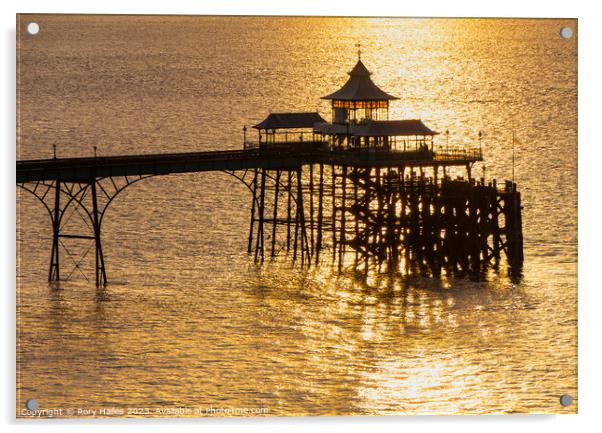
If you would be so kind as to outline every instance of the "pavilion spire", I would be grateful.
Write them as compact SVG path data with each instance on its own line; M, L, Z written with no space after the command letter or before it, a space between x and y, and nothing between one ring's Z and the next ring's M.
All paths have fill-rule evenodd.
M322 99L350 101L376 101L393 100L398 98L387 93L380 89L370 78L371 73L359 58L357 63L349 73L350 76L347 82L337 91L326 96L323 96ZM361 56L361 50L358 49L358 56Z

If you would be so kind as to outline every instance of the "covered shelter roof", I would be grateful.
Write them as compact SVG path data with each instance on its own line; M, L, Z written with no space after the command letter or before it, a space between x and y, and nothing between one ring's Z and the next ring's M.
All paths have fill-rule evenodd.
M438 132L436 132L427 127L420 119L410 119L406 120L372 120L368 121L363 125L359 125L358 129L354 134L361 136L389 136L438 135Z
M325 134L346 134L358 136L378 137L385 136L432 136L440 134L430 129L419 119L410 119L406 120L371 120L358 124L333 124L324 122L314 125L314 131Z
M296 129L313 128L315 123L319 123L326 122L320 115L318 112L300 112L296 113L272 113L268 115L268 117L258 124L252 127L256 129Z
M374 83L370 77L371 74L362 62L360 59L349 73L350 77L346 83L338 90L333 93L322 97L322 99L352 101L371 101L394 100L398 98L387 93L382 90Z

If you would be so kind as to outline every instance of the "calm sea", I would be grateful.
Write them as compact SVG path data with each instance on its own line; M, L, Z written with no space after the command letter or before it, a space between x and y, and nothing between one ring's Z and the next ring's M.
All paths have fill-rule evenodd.
M363 59L378 86L401 98L392 105L391 118L420 118L435 131L450 131L450 146L477 144L477 132L482 130L487 178L508 179L512 177L512 133L516 133L515 177L524 198L525 263L522 278L511 281L504 268L481 281L459 278L437 280L385 275L363 281L330 268L330 261L309 271L296 268L284 257L257 267L245 251L250 197L242 183L222 173L172 175L144 180L122 192L106 214L102 236L110 283L104 290L93 287L92 252L74 269L89 244L72 242L62 252L63 276L72 275L57 288L46 284L52 232L45 208L28 193L18 196L18 283L17 414L28 398L38 399L41 408L85 409L118 408L140 415L177 407L238 410L264 408L274 415L354 415L538 412L575 412L576 406L560 407L558 396L577 392L577 41L560 39L559 28L576 21L542 20L336 19L331 18L58 16L22 16L18 28L18 159L51 158L54 144L60 157L92 155L96 145L100 155L241 148L243 126L257 123L271 111L318 110L329 119L328 104L318 98L341 87L357 58L355 43L361 42ZM40 23L40 33L33 38L23 31L30 20Z

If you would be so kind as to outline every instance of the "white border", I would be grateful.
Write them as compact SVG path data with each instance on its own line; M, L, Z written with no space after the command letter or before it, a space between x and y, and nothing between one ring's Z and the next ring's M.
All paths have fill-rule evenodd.
M421 432L438 431L482 431L485 427L488 432L542 428L548 431L588 431L596 423L600 399L602 368L599 332L601 328L602 284L598 274L601 239L599 224L601 211L598 173L602 154L599 130L600 118L599 102L602 98L600 82L602 75L599 43L602 39L602 16L596 2L575 0L534 2L511 0L495 2L454 0L398 2L378 0L278 1L244 0L204 1L164 0L159 2L123 0L111 0L82 2L73 0L33 1L23 0L15 4L2 3L2 79L3 99L0 104L2 127L2 176L1 251L3 311L2 324L2 393L1 397L2 422L11 430L27 431L39 428L49 432L82 429L82 421L20 422L14 421L15 381L15 293L15 191L14 186L15 130L15 13L137 13L156 14L359 15L385 16L536 17L579 18L579 340L579 415L549 416L430 417L328 418L307 418L164 420L108 420L85 423L87 431L104 431L109 427L116 432L134 428L149 431L164 431L172 424L185 431L210 430L229 431L243 428L250 431L300 431L318 428L343 428L347 431L364 431L369 428L390 431L419 428Z
M178 0L146 2L142 4L129 0L108 0L92 2L57 0L51 2L23 0L19 2L18 11L22 13L41 13L45 12L62 13L160 14L186 14L275 15L396 16L440 16L473 17L489 16L496 17L519 17L574 18L581 7L576 6L578 2L551 0L541 4L517 0L507 0L486 5L479 1L436 1L428 0L409 2L395 2L380 0L365 1L357 0L334 0L326 1L312 0L296 1L262 0L248 1L244 0L202 1Z

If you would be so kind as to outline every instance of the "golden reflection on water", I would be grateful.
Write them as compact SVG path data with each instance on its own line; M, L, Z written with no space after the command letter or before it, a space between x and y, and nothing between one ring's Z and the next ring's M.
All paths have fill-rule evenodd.
M377 366L377 371L368 375L364 378L365 388L359 390L359 394L365 402L364 411L376 413L380 410L389 410L393 413L410 414L418 407L421 414L456 414L469 413L478 409L482 402L491 397L490 393L480 382L477 368L465 365L459 359L452 356L448 359L439 360L435 363L428 361L408 366L398 360L385 362ZM452 401L442 413L438 402L445 399ZM457 390L467 388L478 391L469 394L464 393L458 399ZM424 355L419 349L412 359L424 359Z

